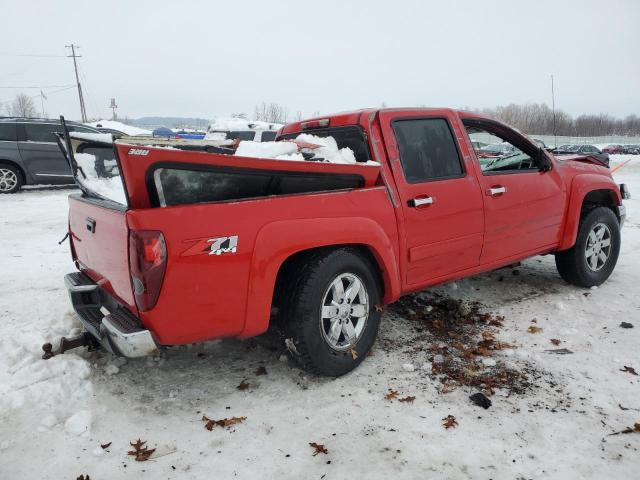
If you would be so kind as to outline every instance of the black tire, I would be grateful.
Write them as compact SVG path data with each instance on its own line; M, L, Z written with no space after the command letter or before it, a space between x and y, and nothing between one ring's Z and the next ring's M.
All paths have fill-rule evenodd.
M581 220L575 245L571 249L555 253L556 266L561 277L569 283L583 287L589 287L601 285L612 273L616 265L619 254L621 238L619 221L613 211L606 207L596 207L590 211ZM587 250L590 244L590 234L598 225L605 225L609 231L604 230L604 235L610 238L610 249L605 262L596 258L596 270L591 266L593 262L587 259ZM588 258L593 260L593 255ZM599 247L605 249L607 247Z
M15 193L20 190L23 183L22 172L17 168L12 165L0 163L0 194Z
M310 257L294 274L288 286L289 298L285 301L283 325L284 342L292 358L305 370L314 374L333 377L344 375L354 369L364 360L376 339L381 316L380 301L381 287L372 263L355 249L349 248L341 248L333 251L322 251ZM352 301L354 306L366 297L368 301L367 308L360 306L360 311L367 312L362 329L354 342L349 342L342 330L339 336L346 345L331 347L327 325L334 325L334 319L321 319L322 306L328 297L333 299L334 294L331 285L338 281L347 286L344 293L348 292L349 280L358 279L364 287L364 294L357 292L358 297ZM335 320L357 326L359 320L343 310L343 313L349 317L342 319L337 313Z

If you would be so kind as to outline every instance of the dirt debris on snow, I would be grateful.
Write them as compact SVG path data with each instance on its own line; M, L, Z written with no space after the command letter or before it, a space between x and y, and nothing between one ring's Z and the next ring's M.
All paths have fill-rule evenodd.
M420 335L408 344L409 348L405 353L414 354L426 353L431 363L430 371L432 378L441 384L441 393L447 393L460 386L475 387L487 396L493 395L496 389L504 389L511 393L524 393L531 385L528 372L508 366L503 360L491 358L500 350L513 350L515 346L506 342L499 341L496 337L505 320L504 317L485 312L480 302L467 302L437 295L414 294L403 297L390 306L390 310L409 320Z

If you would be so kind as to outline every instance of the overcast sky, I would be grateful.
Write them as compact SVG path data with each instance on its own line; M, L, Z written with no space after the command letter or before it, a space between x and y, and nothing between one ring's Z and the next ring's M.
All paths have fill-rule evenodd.
M0 0L0 86L46 86L45 111L51 116L80 117L76 90L56 91L75 82L71 58L20 56L15 55L67 55L66 45L72 42L81 46L79 63L89 116L98 117L110 116L109 99L115 96L121 117L157 115L214 117L239 112L252 113L257 102L276 102L286 106L292 115L299 111L306 115L373 106L439 106L483 108L511 103L544 102L551 104L550 75L555 74L557 107L572 114L605 112L617 116L640 113L640 0L566 1L425 1L398 0L328 1L130 1ZM0 102L8 102L20 91L36 96L40 89L0 89Z

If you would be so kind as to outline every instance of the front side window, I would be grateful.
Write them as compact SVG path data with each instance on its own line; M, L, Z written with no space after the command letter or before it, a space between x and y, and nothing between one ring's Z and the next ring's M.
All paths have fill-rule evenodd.
M56 142L54 133L62 130L61 126L57 124L31 123L24 124L26 137L26 141L37 142Z
M464 173L453 135L446 120L439 118L430 118L428 119L416 119L398 120L393 122L393 128L399 149L400 159L407 183L418 183L431 180L444 179L462 176Z
M505 138L504 131L502 134L492 130L490 125L483 126L478 124L465 121L465 126L471 142L480 141L490 144L475 151L483 174L486 175L490 174L538 171L538 168L533 157L533 150L540 147L530 145L526 146L521 142L515 145L516 140L509 138ZM528 150L528 153L522 150Z

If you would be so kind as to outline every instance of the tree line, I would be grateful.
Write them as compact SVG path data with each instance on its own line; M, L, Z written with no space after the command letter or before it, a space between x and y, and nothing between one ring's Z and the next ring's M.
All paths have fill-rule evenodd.
M528 134L551 135L585 137L592 137L613 135L628 136L640 136L640 117L633 114L621 119L603 113L597 114L584 114L574 117L561 110L556 110L554 115L553 111L547 104L533 104L520 105L512 104L479 110L480 113L508 124Z
M528 134L569 136L582 137L592 137L613 135L628 136L640 136L640 117L633 114L621 119L603 113L597 114L584 114L574 117L561 110L553 111L548 105L534 103L521 105L512 104L479 110L475 111L508 124ZM272 102L268 103L263 102L255 106L253 119L267 122L284 124L291 120L300 121L303 117L299 110L293 117L285 106ZM20 92L11 103L0 104L0 112L11 116L28 117L35 117L38 113L33 99ZM246 113L233 113L234 117L249 118ZM313 112L312 117L319 116L319 112Z

